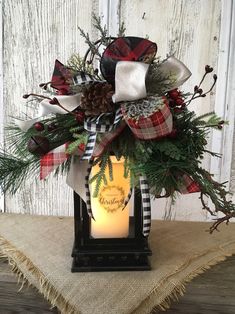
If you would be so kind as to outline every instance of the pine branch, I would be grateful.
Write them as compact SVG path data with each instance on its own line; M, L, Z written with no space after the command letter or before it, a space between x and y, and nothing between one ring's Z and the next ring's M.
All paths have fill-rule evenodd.
M126 29L125 24L123 21L121 24L120 22L119 29L117 36L118 34L118 37L125 37L125 33Z
M108 164L109 176L109 180L112 181L113 181L113 168L110 156L108 159Z
M19 188L22 188L27 180L33 177L38 172L40 165L39 159L33 156L31 158L25 159L13 156L12 153L0 152L0 187L3 193L10 192L11 194L15 194Z
M78 28L80 32L80 35L85 39L85 43L88 44L89 47L93 55L98 55L101 59L101 55L98 50L98 49L94 43L94 42L91 41L88 33L85 33L84 30L79 27Z
M89 183L94 182L95 182L95 187L93 193L93 197L97 197L101 186L102 182L106 185L107 185L107 179L105 173L106 169L108 165L109 159L110 158L108 154L101 155L99 165L100 169L89 181ZM95 179L94 177L95 175ZM94 164L93 165L94 167Z
M92 17L93 21L93 25L99 32L101 37L100 38L102 44L106 46L110 43L110 41L108 37L108 31L106 26L105 24L102 28L102 21L101 17L96 16L93 12Z

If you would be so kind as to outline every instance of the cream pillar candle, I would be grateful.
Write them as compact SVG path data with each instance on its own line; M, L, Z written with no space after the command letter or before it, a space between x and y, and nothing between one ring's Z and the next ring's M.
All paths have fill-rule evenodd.
M95 187L95 183L91 183L91 204L92 210L95 220L91 219L91 236L94 238L126 238L129 234L129 203L123 211L124 201L129 192L130 188L130 178L124 178L124 158L118 161L114 156L111 156L111 159L113 167L113 181L110 181L109 178L108 169L106 168L107 185L101 184L98 196L97 198L92 197L93 192ZM92 176L99 171L99 166L97 165L92 168Z

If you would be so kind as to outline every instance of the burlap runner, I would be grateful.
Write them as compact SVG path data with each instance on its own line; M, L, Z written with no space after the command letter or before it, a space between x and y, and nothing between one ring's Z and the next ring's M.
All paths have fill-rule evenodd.
M221 232L216 232L211 235L205 232L210 224L197 222L179 222L157 221L153 222L150 240L153 255L151 259L153 270L149 272L121 272L91 273L71 273L71 253L73 241L73 218L66 218L20 215L12 215L0 214L0 249L3 256L7 256L15 271L25 280L37 287L52 304L57 306L63 313L102 314L122 314L126 313L145 314L160 308L164 309L168 307L170 300L183 293L185 283L211 266L235 253L235 224L221 226Z

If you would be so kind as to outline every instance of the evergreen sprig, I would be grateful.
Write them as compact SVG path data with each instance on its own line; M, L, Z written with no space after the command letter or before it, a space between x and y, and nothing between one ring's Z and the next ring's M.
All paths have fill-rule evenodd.
M26 181L36 175L38 172L40 165L39 159L31 155L31 157L29 158L22 159L22 157L17 157L11 154L13 153L0 152L0 188L2 192L10 192L11 194L15 194L19 188L23 188Z
M102 183L103 181L104 185L107 185L107 180L105 172L107 167L110 162L110 156L107 154L105 154L100 157L99 156L98 162L100 169L94 176L90 178L89 183L95 182L95 185L93 193L93 197L97 197Z

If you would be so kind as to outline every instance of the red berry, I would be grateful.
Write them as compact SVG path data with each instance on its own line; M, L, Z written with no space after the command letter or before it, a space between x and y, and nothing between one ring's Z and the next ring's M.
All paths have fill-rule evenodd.
M178 97L175 101L175 103L179 106L183 105L184 104L184 100L183 99Z
M177 89L173 89L175 90L169 91L168 95L169 93L170 98L175 99L180 95L180 93Z
M213 70L213 68L208 65L206 65L205 68L205 72L208 73L212 72Z
M169 106L172 108L176 107L175 106L175 102L171 100L169 102Z
M83 151L85 151L85 145L86 144L82 143L79 145L79 149Z
M52 124L49 124L47 130L48 128L49 133L51 131L55 131L53 130L57 129L57 125L54 123L50 123Z
M173 131L167 136L170 138L176 138L177 136L177 130L175 129L171 130Z
M82 123L83 123L85 116L84 112L80 111L78 113L77 111L75 118L77 122Z
M64 88L57 90L56 94L57 92L57 95L67 95L68 93L69 92L65 89Z
M39 132L44 130L44 124L40 122L36 122L34 125L35 130L39 131Z
M174 108L174 112L177 113L181 113L182 111L182 109L180 108Z
M48 102L52 105L57 105L58 103L57 97L56 99L55 97Z
M196 94L199 88L196 84L194 87L194 91Z

